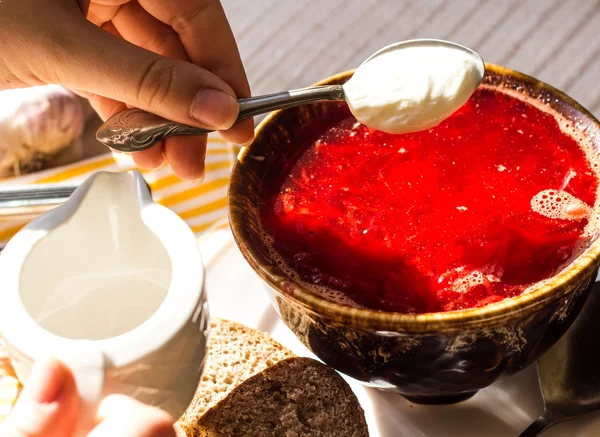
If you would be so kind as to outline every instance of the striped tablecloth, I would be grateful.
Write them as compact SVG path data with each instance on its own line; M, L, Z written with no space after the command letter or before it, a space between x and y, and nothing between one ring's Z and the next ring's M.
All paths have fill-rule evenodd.
M226 197L231 167L235 161L236 151L233 145L225 142L215 134L209 136L206 161L206 176L203 182L186 182L179 179L173 174L168 166L156 171L141 171L149 184L155 201L173 210L185 220L198 237L205 264L210 261L210 257L219 251L219 247L231 240L226 237L229 232L226 209L227 201ZM79 183L95 171L126 171L136 168L131 158L125 155L104 154L75 164L1 182L0 184L70 183ZM0 422L9 413L21 387L13 373L0 338ZM22 227L27 223L26 221L0 220L0 241L7 241Z

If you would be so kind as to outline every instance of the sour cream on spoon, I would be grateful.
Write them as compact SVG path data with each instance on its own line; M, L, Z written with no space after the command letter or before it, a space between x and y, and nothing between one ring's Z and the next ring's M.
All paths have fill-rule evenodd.
M343 85L346 101L351 111L357 120L368 127L389 133L398 134L422 131L436 126L464 105L482 81L485 71L484 63L477 54L464 47L444 41L432 40L415 40L392 45L385 48L375 54L356 69L349 81Z

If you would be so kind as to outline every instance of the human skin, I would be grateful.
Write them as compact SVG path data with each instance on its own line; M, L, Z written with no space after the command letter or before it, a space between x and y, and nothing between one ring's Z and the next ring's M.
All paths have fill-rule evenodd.
M25 386L10 414L0 425L0 437L72 437L75 426L79 407L79 400L73 375L69 369L57 359L51 357L37 360ZM99 407L96 426L85 437L176 437L172 418L164 411L141 403L131 398L120 395L110 395L103 400Z
M239 110L236 98L250 96L250 90L234 37L220 2L215 0L3 0L0 4L0 28L3 34L0 49L0 89L15 88L49 84L60 84L89 99L92 106L104 120L127 107L137 107L181 123L217 130L225 140L244 145L253 139L253 120L249 119L234 124ZM176 136L167 139L144 151L131 154L140 168L153 169L167 163L178 177L185 180L197 180L203 177L207 136Z

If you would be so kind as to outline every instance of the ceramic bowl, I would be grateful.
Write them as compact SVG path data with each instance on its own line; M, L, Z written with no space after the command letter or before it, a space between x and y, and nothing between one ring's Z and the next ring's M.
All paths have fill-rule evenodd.
M414 315L357 309L332 303L311 293L286 275L270 256L264 242L259 213L266 189L272 184L295 152L311 135L314 130L333 123L338 103L327 102L278 111L265 118L257 129L256 138L252 145L242 150L232 173L229 191L229 214L234 238L245 259L263 280L272 303L283 321L316 356L337 370L368 385L396 391L413 402L438 404L456 402L466 399L503 376L516 372L531 364L563 335L576 317L587 298L600 264L600 241L596 240L573 265L530 293L479 308L461 311ZM600 149L600 123L587 111L565 94L533 78L499 66L487 64L484 82L495 87L516 90L538 100L571 120L578 129L585 131ZM318 84L341 84L348 80L354 72L348 71L326 79Z

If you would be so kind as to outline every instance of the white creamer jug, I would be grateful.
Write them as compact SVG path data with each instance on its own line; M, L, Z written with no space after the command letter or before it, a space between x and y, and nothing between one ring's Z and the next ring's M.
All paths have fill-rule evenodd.
M86 433L93 425L98 405L105 395L116 393L129 395L145 403L163 408L176 419L182 415L192 400L201 376L208 333L208 311L204 289L204 271L195 235L179 216L167 208L153 202L149 188L138 171L123 173L97 172L85 181L65 203L32 221L11 239L0 256L0 332L7 344L12 363L19 378L25 384L34 361L39 357L51 355L60 359L73 371L82 403L78 433Z

